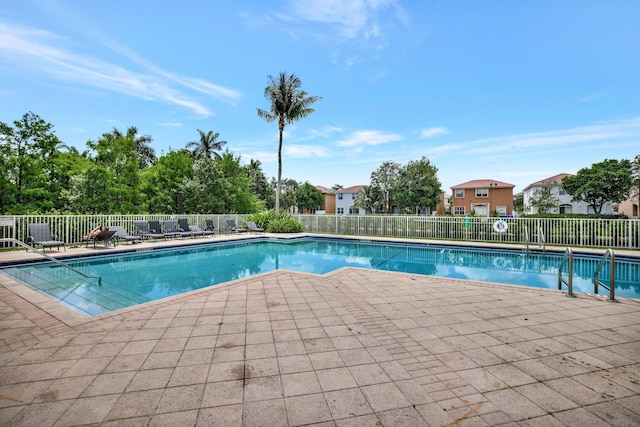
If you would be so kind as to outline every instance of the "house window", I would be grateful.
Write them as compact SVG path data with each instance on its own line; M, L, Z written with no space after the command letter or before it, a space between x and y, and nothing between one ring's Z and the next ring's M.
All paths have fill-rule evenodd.
M356 198L356 193L352 193L352 199L355 200Z
M566 195L566 192L561 186L558 191L558 193L561 197L562 196Z
M344 214L344 208L337 208L337 214Z
M359 208L350 207L349 210L349 214L359 214Z
M562 214L571 214L572 212L572 205L570 204L564 204L559 206L559 213Z
M465 215L465 210L466 210L464 206L455 206L454 209L454 215Z
M507 210L506 206L497 206L496 209L497 213L502 216L506 216L507 214Z
M476 189L476 197L479 198L485 198L489 197L489 192L488 188L480 188Z
M464 189L455 189L454 192L454 197L457 198L465 198L463 197L465 196Z
M343 193L338 193L338 200L343 200Z

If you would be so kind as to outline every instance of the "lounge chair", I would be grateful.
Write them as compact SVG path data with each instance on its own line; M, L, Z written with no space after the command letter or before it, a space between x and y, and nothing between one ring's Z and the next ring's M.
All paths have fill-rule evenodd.
M193 236L201 236L214 235L214 230L202 230L199 226L195 225L189 225L187 218L179 218L178 221L179 229L184 231L189 230Z
M157 220L158 226L157 230L150 228L150 224L145 221L134 221L134 225L135 225L139 236L144 239L145 238L151 238L156 240L159 239L166 239L165 234L161 233L159 227L159 223Z
M206 227L205 226L205 231L208 231L212 233L215 231L215 227L212 219L205 219L205 223Z
M246 221L247 226L249 230L249 231L256 232L262 232L266 231L264 229L259 227L252 221Z
M103 230L94 236L90 236L84 240L86 244L85 247L88 247L88 243L92 241L95 250L96 247L96 242L104 242L106 248L111 241L115 245L114 235L115 235L117 231L108 229L109 230Z
M177 237L177 236L184 237L194 237L194 235L191 231L187 230L178 229L175 222L170 220L171 221L164 221L164 231L168 236L172 236Z
M163 228L159 220L149 220L148 222L150 230L154 233L158 233L162 234L167 238L177 237L179 234L176 232L171 232L163 230Z
M235 233L242 232L247 232L247 229L240 227L237 226L235 220L231 219L227 219L226 221L227 225L231 232L237 232Z
M141 243L141 236L128 234L128 233L123 226L109 226L109 229L115 231L114 237L114 241L122 240L127 241L132 243L130 244Z
M28 244L35 248L38 244L42 246L43 252L48 247L56 247L59 251L59 247L62 246L66 253L66 247L65 242L58 240L57 236L51 234L49 223L39 223L35 224L27 224L27 244Z

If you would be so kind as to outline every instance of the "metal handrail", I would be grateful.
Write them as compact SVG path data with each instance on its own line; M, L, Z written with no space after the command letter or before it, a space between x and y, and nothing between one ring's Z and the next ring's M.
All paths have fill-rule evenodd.
M543 249L543 252L546 252L546 239L542 227L539 227L538 230L538 243L539 247L541 245Z
M101 276L92 276L82 272L55 258L48 255L42 251L38 250L34 247L27 244L17 239L13 238L1 238L0 242L10 242L16 244L34 252L61 266L66 268L80 275L89 279L98 279L98 285L101 286Z
M608 301L616 302L615 297L615 255L612 249L607 249L604 254L597 266L594 275L594 293L598 295L598 290L599 286L601 286L608 290L610 294ZM608 286L603 282L599 279L599 275L600 271L606 263L607 259L609 259L610 271L609 285Z
M573 252L571 248L567 247L565 251L564 255L561 261L558 272L558 289L561 290L563 282L568 287L567 297L576 297L573 293L572 287L573 269ZM567 278L566 280L562 274L566 263L568 267Z

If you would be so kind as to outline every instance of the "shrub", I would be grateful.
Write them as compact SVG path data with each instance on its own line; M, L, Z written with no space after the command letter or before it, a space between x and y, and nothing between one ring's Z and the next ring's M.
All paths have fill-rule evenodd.
M264 211L254 213L248 216L246 220L255 222L258 227L263 228L267 230L269 223L276 219L275 211Z
M628 216L621 214L564 214L556 214L545 213L541 214L529 214L522 216L528 218L552 218L556 219L560 218L564 218L581 219L579 218L588 219L628 219Z
M257 226L263 228L266 232L279 233L298 233L303 231L303 227L301 223L291 218L290 214L281 213L280 218L276 219L275 211L263 211L249 215L246 220L255 222Z
M276 233L299 233L303 231L303 227L301 223L287 216L288 217L281 216L281 218L270 221L266 229L267 232Z

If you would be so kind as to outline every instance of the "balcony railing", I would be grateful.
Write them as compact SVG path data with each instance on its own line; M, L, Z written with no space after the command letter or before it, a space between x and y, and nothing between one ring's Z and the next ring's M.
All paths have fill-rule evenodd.
M526 230L529 230L529 242L540 242L543 235L546 246L615 248L622 249L638 249L640 245L640 220L632 219L528 218L514 218L502 219L507 224L496 224L497 218L438 216L351 215L293 215L293 218L301 222L305 232L337 235L399 237L406 238L523 244L527 241ZM204 228L206 219L213 219L217 233L226 229L226 219L233 218L240 225L247 215L224 214L220 215L36 215L0 216L0 238L13 238L26 241L27 224L48 222L54 234L69 244L80 243L83 236L97 225L122 225L131 233L135 233L134 221L154 219L162 221L187 218L190 223Z

